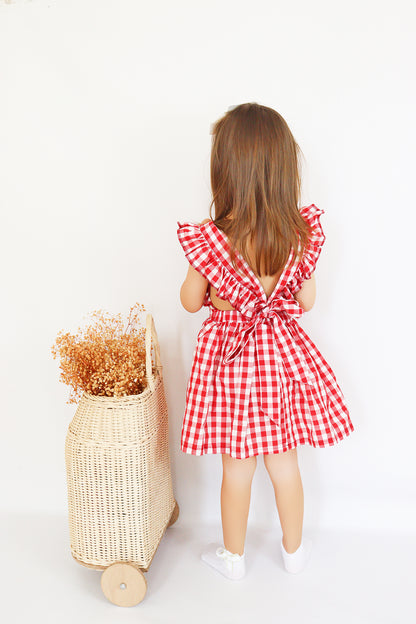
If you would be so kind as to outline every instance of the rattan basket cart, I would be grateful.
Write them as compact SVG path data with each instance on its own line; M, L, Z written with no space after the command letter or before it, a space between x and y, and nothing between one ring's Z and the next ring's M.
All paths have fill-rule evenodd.
M113 603L120 606L132 606L142 601L146 593L147 583L145 576L166 529L178 519L179 507L173 496L168 439L168 416L164 390L159 345L153 319L149 313L146 320L146 373L148 385L142 393L118 398L95 396L85 392L80 400L75 414L68 428L65 444L65 458L67 478L70 545L72 555L79 564L102 571L101 585L104 595ZM154 349L154 367L152 361L152 342Z

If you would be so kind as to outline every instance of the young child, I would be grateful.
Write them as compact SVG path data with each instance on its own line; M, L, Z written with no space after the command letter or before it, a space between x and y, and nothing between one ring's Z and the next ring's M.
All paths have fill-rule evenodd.
M221 491L223 546L210 545L201 556L204 561L229 579L241 579L245 573L245 541L252 483L258 455L262 455L273 485L283 536L280 546L285 568L290 573L301 572L308 558L312 542L302 538L304 502L296 448L304 443L321 448L339 442L354 430L342 392L328 363L296 320L314 305L316 290L314 272L325 238L319 219L324 211L314 205L298 208L301 185L298 164L299 149L284 119L273 109L252 102L232 108L212 126L211 174L212 198L210 209L215 205L215 218L200 223L178 222L178 237L190 265L179 296L186 311L196 312L204 305L209 307L209 315L199 332L186 394L186 406L181 435L181 451L196 455L214 453L222 455L223 476Z

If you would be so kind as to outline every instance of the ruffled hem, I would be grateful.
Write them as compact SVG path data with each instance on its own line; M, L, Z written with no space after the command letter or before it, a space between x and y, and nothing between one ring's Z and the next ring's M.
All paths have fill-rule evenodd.
M325 400L327 407L323 408L322 399L312 388L306 391L301 385L290 383L282 385L288 394L293 394L297 401L290 407L286 407L279 426L271 419L260 417L261 410L253 407L244 437L240 434L236 436L232 434L234 415L216 414L210 416L208 425L186 413L182 426L180 446L183 452L196 455L224 453L240 459L261 454L279 454L301 445L307 445L317 448L323 448L335 445L350 435L355 429L344 400L340 403L329 397ZM295 405L300 405L301 409L295 409ZM212 431L216 431L217 435L212 435Z
M183 453L196 456L220 454L227 454L236 459L246 459L250 457L268 454L280 454L301 446L308 446L314 448L325 448L335 446L350 436L356 430L352 424L344 430L341 437L337 438L332 438L328 440L313 439L310 435L306 435L298 440L288 442L285 444L271 448L268 446L242 452L235 451L228 445L213 444L202 448L193 447L188 445L180 444L180 449Z

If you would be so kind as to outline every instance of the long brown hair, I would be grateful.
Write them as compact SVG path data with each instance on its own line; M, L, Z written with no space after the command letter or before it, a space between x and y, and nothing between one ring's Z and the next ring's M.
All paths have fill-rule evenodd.
M273 109L254 103L246 103L229 110L224 116L215 122L212 129L211 174L212 200L209 212L215 204L215 225L226 234L230 244L230 253L232 261L235 266L235 250L238 250L257 275L273 275L282 271L293 248L294 252L290 267L296 259L299 245L301 258L308 240L311 228L299 212L298 205L301 189L298 159L300 150L284 118ZM253 257L248 256L249 246L254 251Z

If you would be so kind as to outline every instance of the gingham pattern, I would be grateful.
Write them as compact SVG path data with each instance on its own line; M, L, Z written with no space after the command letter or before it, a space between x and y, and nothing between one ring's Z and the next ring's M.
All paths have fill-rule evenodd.
M178 237L188 260L217 290L218 297L229 301L236 310L222 311L214 308L207 293L203 303L211 309L199 332L186 394L186 408L182 426L181 447L183 452L198 455L209 453L226 453L238 459L255 455L283 452L302 444L322 447L335 444L354 430L343 395L332 370L310 338L296 321L304 312L293 296L314 271L325 237L320 222L320 216L324 211L313 204L301 209L301 213L314 229L301 261L289 267L291 255L271 296L267 297L260 282L242 256L237 253L237 272L231 263L227 238L211 221L201 226L190 222L178 223Z

